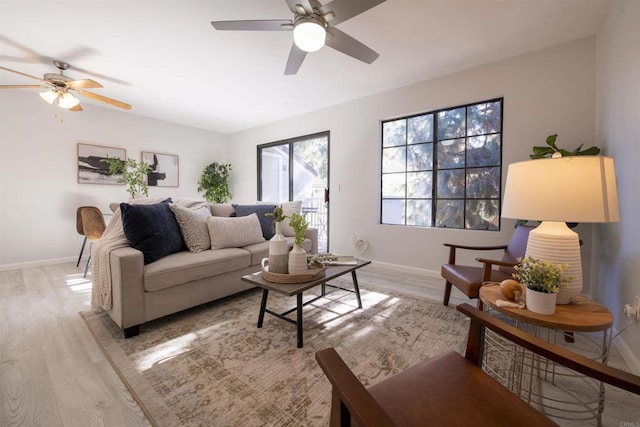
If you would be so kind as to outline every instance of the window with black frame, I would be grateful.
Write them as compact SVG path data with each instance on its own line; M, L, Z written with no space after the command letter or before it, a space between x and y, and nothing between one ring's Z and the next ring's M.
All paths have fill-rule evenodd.
M382 121L381 162L381 223L410 226L494 230L500 230L501 162L502 148L503 98L491 100Z

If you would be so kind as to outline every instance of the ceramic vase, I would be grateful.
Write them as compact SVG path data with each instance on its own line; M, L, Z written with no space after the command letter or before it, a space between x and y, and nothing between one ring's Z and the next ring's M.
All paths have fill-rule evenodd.
M551 315L555 313L557 293L546 293L533 290L527 287L526 290L526 308L532 312L545 315Z
M269 272L273 273L284 274L288 274L288 258L289 254L288 242L281 232L281 222L275 222L275 234L269 242Z
M300 245L294 244L293 248L289 254L289 258L288 265L289 274L303 274L307 272L307 259L306 252Z

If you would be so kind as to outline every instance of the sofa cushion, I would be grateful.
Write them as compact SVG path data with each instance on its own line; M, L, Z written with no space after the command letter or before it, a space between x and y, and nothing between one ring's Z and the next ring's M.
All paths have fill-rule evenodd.
M230 204L214 203L209 204L212 216L225 217L230 217L235 211L232 205Z
M262 230L257 215L254 213L250 215L242 217L220 217L212 216L207 219L207 223L211 239L211 248L215 249L236 247L240 247L254 243L262 242L265 240L262 234Z
M167 255L185 250L185 245L177 222L169 206L171 199L167 199L163 202L155 204L135 204L121 203L120 206L123 231L131 247L141 251L144 256L144 265L149 264Z
M265 216L268 213L272 213L277 205L262 204L254 205L243 205L233 204L235 211L235 216L239 217L251 215L254 212L257 216L262 230L263 236L267 241L274 236L273 218Z
M144 270L144 287L146 291L156 291L200 279L211 277L211 285L215 286L215 276L221 274L238 270L249 267L251 256L246 250L235 248L226 248L228 249L208 250L197 253L185 251L172 254L146 266Z
M210 208L205 204L188 208L175 203L171 203L170 207L177 221L187 248L192 252L199 252L211 248L211 241L206 220L211 216Z

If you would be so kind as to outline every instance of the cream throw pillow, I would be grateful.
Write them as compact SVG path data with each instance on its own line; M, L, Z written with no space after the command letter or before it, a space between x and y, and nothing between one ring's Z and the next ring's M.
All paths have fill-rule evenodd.
M184 240L187 246L190 251L196 253L208 250L211 246L211 240L207 224L207 220L211 215L208 205L202 203L190 208L185 207L175 203L171 203L170 207L178 223Z
M211 248L215 249L241 247L251 244L265 242L259 220L255 213L248 216L240 217L220 217L212 216L207 219L207 224L211 240Z

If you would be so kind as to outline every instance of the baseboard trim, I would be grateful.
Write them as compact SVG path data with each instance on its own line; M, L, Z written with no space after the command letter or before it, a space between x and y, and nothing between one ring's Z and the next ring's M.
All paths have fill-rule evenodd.
M408 266L376 261L372 261L370 265L366 267L369 270L382 273L386 271L392 271L397 273L408 274L431 280L435 283L442 283L444 279L441 276L439 271L424 269Z
M65 257L63 258L57 258L24 262L22 263L6 264L0 265L0 271L8 271L21 269L28 268L32 268L52 265L73 262L77 262L77 257ZM87 262L84 257L82 261Z
M636 375L640 375L640 360L634 353L621 336L617 336L613 341L613 343L626 363L632 373ZM614 336L618 333L614 328L613 332Z

